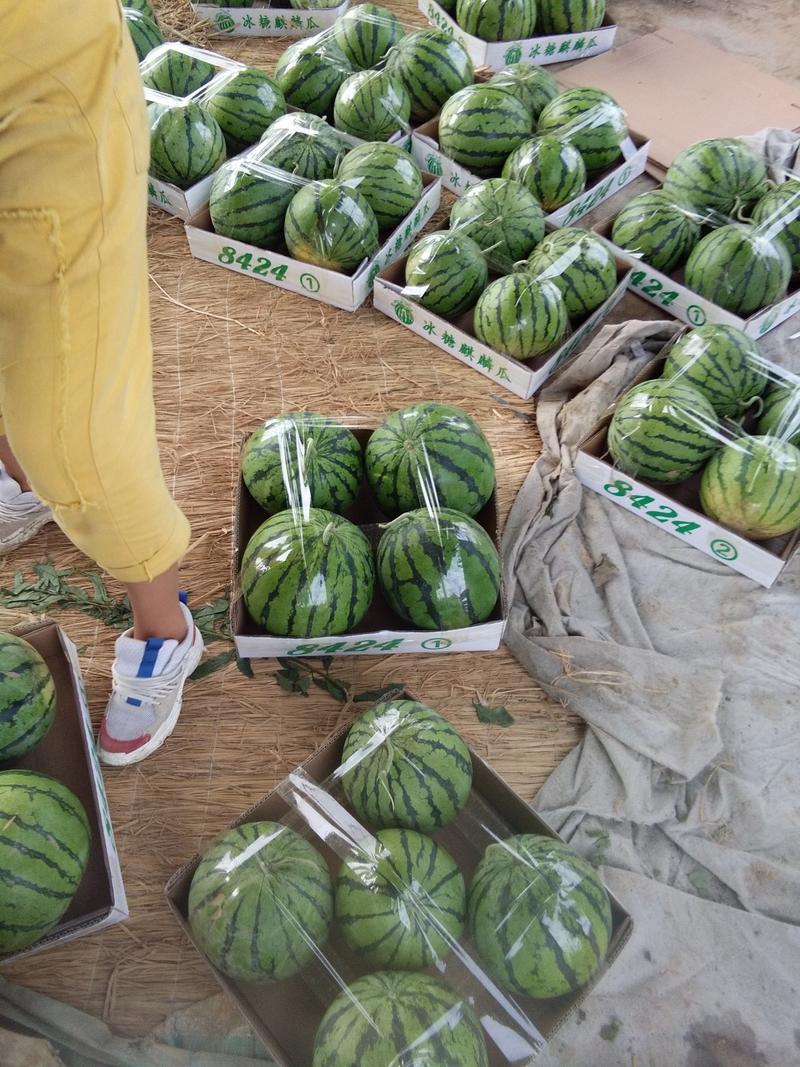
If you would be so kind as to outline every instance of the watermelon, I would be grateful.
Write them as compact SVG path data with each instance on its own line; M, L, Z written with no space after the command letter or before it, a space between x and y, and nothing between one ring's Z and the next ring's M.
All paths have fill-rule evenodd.
M489 347L519 360L528 360L549 351L564 338L568 330L568 315L564 300L558 288L551 281L539 280L529 273L516 273L499 278L488 287L479 300L475 309L474 334Z
M187 103L167 108L156 120L151 129L151 154L150 170L154 177L173 184L183 189L189 188L216 170L226 160L226 149L224 136L219 124L196 103Z
M298 188L298 181L278 170L244 160L233 160L223 164L214 176L210 190L209 209L214 231L218 234L268 249L282 243L285 217L289 205Z
M563 34L581 32L597 29L601 26L605 16L606 0L538 0L538 31L542 34Z
M337 179L351 183L372 207L380 229L393 229L414 210L422 195L423 183L419 167L409 153L396 145L381 143L367 143L356 148L341 160L337 173Z
M217 120L231 149L237 151L258 141L273 122L287 112L286 101L279 86L262 71L256 68L245 68L219 84L203 102L204 109Z
M448 852L424 834L408 829L387 829L376 832L374 846L365 844L342 865L335 885L335 916L347 945L371 966L399 970L419 970L441 963L461 935L466 911L466 890L460 869Z
M142 13L152 21L156 22L156 16L153 8L149 0L126 0L123 6L123 10L134 10Z
M529 111L508 89L488 83L469 86L459 91L444 104L438 123L438 138L441 151L479 176L498 173L509 155L533 134L533 120Z
M738 215L741 208L760 198L768 189L768 176L764 159L740 141L730 138L702 140L681 151L667 170L663 188L674 200L688 205L703 213L716 212L726 216Z
M313 846L291 828L272 821L256 821L223 832L203 855L191 880L187 911L191 932L200 949L223 974L238 981L264 983L286 979L298 973L315 957L315 950L325 945L333 912L333 890L327 864Z
M543 211L535 197L519 183L508 179L498 178L484 181L473 186L451 208L450 225L453 230L467 234L481 247L490 265L500 273L510 271L515 263L527 257L544 236L545 224Z
M312 1067L460 1067L488 1067L488 1056L480 1023L467 1001L428 975L390 972L374 973L358 979L335 999L323 1018L316 1037Z
M478 523L460 512L447 508L421 508L403 514L386 526L379 542L377 554L378 577L385 598L395 613L414 626L426 630L459 629L485 622L495 609L500 591L500 565L497 551L490 537Z
M363 140L378 141L387 141L399 131L409 130L411 102L407 92L401 80L391 72L366 70L350 75L342 84L337 93L334 105L334 119L336 127L346 133Z
M530 112L532 119L535 124L546 104L556 97L560 91L558 84L551 74L543 68L530 64L519 63L504 68L490 78L490 83L510 91Z
M27 770L0 771L0 954L23 950L35 943L55 926L69 907L79 887L87 865L91 840L91 832L86 813L79 799L62 783L47 775Z
M56 705L55 687L49 668L39 653L26 641L14 635L0 632L0 762L22 757L37 745L48 732L54 720Z
M755 541L764 540L786 534L800 526L800 450L795 445L772 436L741 437L726 445L708 463L701 478L700 500L703 510L710 518Z
M621 145L628 135L627 123L625 113L611 96L600 90L588 88L573 88L561 93L545 106L539 117L538 134L555 134L561 139L566 139L580 151L588 171L593 172L606 168L617 161L621 154Z
M758 435L772 435L796 445L800 445L800 381L789 383L783 382L771 384L765 395L763 406L757 429Z
M763 393L768 381L767 365L756 342L739 329L726 325L708 324L691 331L679 339L669 352L662 375L664 379L676 378L703 393L720 417L737 417L758 397Z
M699 241L688 258L684 273L685 284L692 290L726 310L742 316L747 316L759 309L783 298L786 294L791 274L790 258L785 246L777 241L771 241L750 224L733 223L714 230Z
M459 90L474 82L474 67L471 59L461 44L445 32L433 29L423 29L407 34L391 50L387 59L387 69L400 78L409 96L411 103L411 117L416 125L434 116L445 102Z
M290 507L300 508L308 506L343 513L353 505L363 478L364 468L363 455L360 443L350 430L331 419L314 413L302 412L269 419L248 438L243 450L241 464L242 477L251 495L262 508L272 514Z
M164 43L164 38L154 19L139 11L126 7L123 12L128 30L138 58L140 62L155 48Z
M436 711L414 700L397 699L377 704L350 727L343 749L341 783L348 802L362 822L379 829L397 828L428 833L449 825L467 803L472 785L472 764L468 748L456 729Z
M531 254L525 269L539 279L550 281L561 292L569 318L580 318L592 312L609 298L617 286L617 270L613 255L607 243L591 232L575 228L561 228L547 235Z
M307 40L300 40L286 49L276 65L274 75L275 82L279 85L288 103L294 107L320 116L332 113L333 104L339 88L346 78L353 73L353 68L334 40L318 36Z
M668 272L684 261L700 238L701 228L698 219L691 210L674 202L670 194L662 190L651 190L638 195L628 202L617 215L612 228L612 240L619 247L640 258L656 269Z
M169 109L170 105L165 103L157 102L149 102L147 105L147 122L151 132L157 120L163 113Z
M154 90L177 97L185 97L193 93L211 80L217 72L217 68L204 60L169 44L143 66L142 77L144 85Z
M753 221L761 226L763 232L784 245L789 253L793 272L800 272L800 180L793 179L783 183L770 191L758 201L753 212Z
M656 483L674 483L682 481L698 470L720 446L721 441L717 416L709 401L695 388L678 380L655 379L644 382L630 389L617 404L608 432L608 447L616 467L628 474Z
M425 505L448 508L474 517L490 499L495 485L495 465L491 447L478 425L467 413L456 407L434 402L421 402L392 413L372 434L366 448L366 472L370 487L382 511L392 517Z
M369 542L361 530L335 513L321 509L308 508L302 511L285 510L265 521L252 536L245 550L241 571L242 595L247 609L253 620L271 634L294 637L328 636L352 631L364 616L371 602L374 584L374 564Z
M568 203L583 192L586 184L586 168L580 153L574 145L551 136L538 136L522 143L508 158L502 170L502 176L519 182L530 191L548 213Z
M374 212L365 198L342 182L330 180L311 184L300 190L291 201L285 220L284 233L287 246L293 258L328 269L343 272L353 271L364 259L373 255L379 247L378 225Z
M248 156L253 159L273 166L308 180L328 179L332 177L341 158L351 147L334 128L317 116L303 113L290 113L276 120L266 132L257 146Z
M442 316L456 316L474 305L488 281L488 268L481 247L468 236L458 231L440 231L423 237L410 249L405 268L405 281L411 297L430 310Z
M513 41L532 37L536 28L537 8L537 0L458 0L456 8L456 19L460 27L467 33L488 42Z
M363 70L376 67L389 51L403 36L403 30L397 17L387 8L375 4L363 3L349 10L336 22L333 32L333 39L354 69Z
M545 835L523 834L489 845L475 872L469 892L468 921L476 949L489 974L506 990L544 1000L576 992L594 976L605 960L612 933L612 915L609 897L594 868L565 843Z

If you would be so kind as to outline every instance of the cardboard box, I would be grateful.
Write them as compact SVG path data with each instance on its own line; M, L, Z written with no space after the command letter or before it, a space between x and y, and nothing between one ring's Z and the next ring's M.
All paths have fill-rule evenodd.
M374 256L364 260L352 275L314 266L292 258L283 247L278 251L266 249L217 235L213 230L208 209L204 208L187 221L186 230L191 252L195 257L296 293L350 311L356 310L367 299L377 273L387 266L411 244L415 235L421 231L439 207L441 196L441 184L438 178L423 174L424 191L416 209L394 230L387 236Z
M325 9L319 8L303 10L255 0L253 7L221 7L192 0L192 6L199 17L209 21L220 36L242 36L279 38L286 37L296 38L312 36L321 30L328 29L346 12L350 5L350 0L344 0L335 7Z
M605 52L612 48L616 34L617 28L607 15L600 27L594 30L567 34L538 36L516 41L488 42L464 32L453 17L435 0L418 0L418 8L431 24L448 33L461 43L477 66L486 66L495 71L520 62L542 65L579 60Z
M324 983L302 973L287 981L259 986L233 981L212 967L220 985L238 1007L279 1067L308 1067L312 1060L314 1039L324 1011L340 990L330 974ZM518 833L543 834L561 840L477 753L470 751L473 768L473 791L466 810L452 823L432 836L452 854L463 870L467 885L488 841ZM519 1024L528 1019L529 1049L518 1047L517 1067L532 1063L544 1044L580 1006L601 976L602 972L577 993L546 1001L514 996ZM339 765L348 727L341 728L297 770L303 779L315 783L324 783ZM186 918L190 882L200 860L199 854L175 874L165 889L172 913L197 948ZM290 792L280 785L241 816L232 826L260 819L281 820L292 816L293 810L284 798ZM606 966L612 965L632 933L633 920L611 893L613 928ZM335 947L344 969L364 973L364 966L337 943ZM509 1061L489 1040L491 1067L506 1067ZM338 870L338 856L323 846L333 874Z
M405 293L406 256L380 273L375 280L374 307L389 317L504 388L523 399L532 397L556 371L575 355L580 347L608 316L621 300L627 290L630 269L623 260L617 259L617 286L607 300L573 329L564 342L551 351L528 362L522 362L486 346L475 337L473 325L474 309L469 310L451 321L429 311Z
M352 633L327 637L305 638L287 638L268 635L250 617L243 602L239 581L242 560L249 539L268 516L251 496L240 475L235 499L230 627L239 656L245 658L261 658L339 655L382 655L388 653L434 653L495 650L499 647L505 624L505 595L502 589L493 613L487 621L466 628L436 631L414 628L399 618L384 600L377 581L371 605L357 629ZM345 517L360 527L376 548L380 536L380 525L390 520L379 511L376 501L363 483L358 497ZM500 527L495 493L474 520L486 530L500 552ZM355 427L347 423L364 448L375 428L365 426Z
M26 756L3 765L3 769L24 769L51 775L73 791L85 807L91 830L91 845L87 868L75 897L59 923L32 947L0 957L0 964L8 963L111 926L128 918L126 895L100 766L95 747L93 730L75 646L56 623L44 618L36 622L16 627L12 632L31 644L43 657L52 674L56 689L56 713L54 723L45 738Z

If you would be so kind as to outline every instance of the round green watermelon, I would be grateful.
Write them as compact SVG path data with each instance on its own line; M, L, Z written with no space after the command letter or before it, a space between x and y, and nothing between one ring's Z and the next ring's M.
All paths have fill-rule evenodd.
M758 397L764 392L768 382L767 365L757 343L741 330L727 325L707 324L689 332L679 339L669 352L662 375L664 379L675 378L695 388L705 395L720 417L737 417Z
M468 1003L442 983L426 975L388 971L374 973L358 979L336 998L323 1018L317 1034L312 1067L410 1067L488 1067L489 1060L480 1023Z
M566 336L569 326L567 309L560 291L552 282L535 278L531 273L523 272L501 277L488 286L475 307L474 324L475 335L492 349L523 361L532 359L551 350Z
M333 32L333 39L354 69L361 70L375 68L391 49L403 36L403 30L399 21L392 11L383 6L369 3L361 3L347 11L336 23Z
M341 85L355 70L330 35L326 34L295 42L282 55L275 68L274 77L289 104L296 108L319 116L331 115L336 94Z
M591 173L608 167L620 159L622 143L628 135L627 121L624 111L611 96L600 90L588 88L573 88L561 93L545 106L539 117L538 134L554 134L560 139L566 139L580 151L587 169Z
M458 407L432 402L421 402L392 413L372 434L367 445L365 458L368 483L382 511L390 517L424 506L449 508L474 517L490 499L495 485L495 465L491 447L476 421Z
M298 189L297 180L275 169L238 159L225 162L214 175L210 191L209 210L214 231L221 235L266 249L274 248L282 243L285 217L289 204Z
M796 445L800 445L800 380L798 381L774 382L765 393L762 411L757 428L758 435L772 435Z
M353 271L364 259L373 255L379 247L379 234L377 220L368 202L359 192L340 181L329 180L310 184L299 191L291 201L286 216L284 231L287 247L294 258L328 269L343 272Z
M548 213L568 203L584 191L586 183L586 168L580 153L574 145L551 136L538 136L522 143L507 159L502 172L503 177L517 181L530 191Z
M537 0L457 0L456 11L456 19L459 25L466 33L489 42L508 41L516 41L532 37L536 28L537 10Z
M217 68L210 63L178 47L168 44L149 57L147 62L142 69L142 79L145 86L162 93L181 98L188 96L209 82L217 72Z
M246 68L235 73L227 80L220 82L203 102L204 109L217 120L231 149L237 151L258 141L273 122L286 113L287 107L283 93L277 84L262 71L256 68Z
M304 412L270 418L250 436L243 449L241 464L242 477L249 492L259 505L271 514L290 508L312 507L342 513L353 505L363 478L364 466L361 445L350 430L331 419L314 413Z
M762 231L780 241L786 248L789 254L793 271L800 272L800 179L791 179L772 189L757 202L753 212L753 221L761 226Z
M405 829L385 829L375 833L375 848L365 845L342 865L335 885L335 914L338 925L349 948L372 966L397 970L421 970L442 962L462 933L466 910L466 890L460 869L448 852L423 833Z
M722 444L717 415L707 398L695 388L678 380L654 379L637 385L627 392L617 404L608 431L608 447L615 466L625 473L656 483L674 483L682 481L698 470Z
M499 273L510 272L516 263L526 258L544 237L545 225L544 213L536 198L520 183L504 178L486 180L473 186L453 204L450 216L450 228L472 238L482 249L490 266Z
M212 964L225 975L242 982L263 983L288 979L303 969L326 944L333 913L333 891L328 866L313 846L291 828L272 821L256 821L223 832L203 855L193 875L188 898L188 918L193 938Z
M38 651L26 641L12 634L0 632L0 762L22 757L37 745L48 732L54 720L56 707L56 692L50 670Z
M541 280L550 281L561 292L568 315L572 318L584 317L600 306L610 297L617 285L617 269L611 249L603 239L588 231L575 228L561 228L547 235L533 251L528 260L526 270Z
M167 108L156 119L150 130L150 171L154 177L184 189L191 187L216 170L226 160L226 147L223 132L216 120L197 103L188 103Z
M140 11L131 8L125 7L123 11L127 27L139 61L143 61L152 50L164 43L164 38L154 18L147 15Z
M700 488L700 500L703 510L710 518L755 541L781 536L800 526L800 450L795 445L772 436L743 436L729 443L712 457L703 472Z
M475 304L488 282L488 266L480 246L471 238L458 231L441 231L423 236L410 250L405 266L405 279L408 295L436 314L447 316L456 316Z
M254 160L268 164L310 181L323 180L333 177L340 160L349 150L350 146L335 129L318 116L301 112L288 114L279 118L269 127L254 150L247 155Z
M452 724L432 709L416 701L398 699L379 703L354 722L349 731L343 748L342 763L347 769L341 780L347 801L361 821L378 829L396 828L429 833L448 825L464 807L470 795L473 769L468 747Z
M86 813L79 799L62 783L47 775L28 770L8 770L0 774L0 954L24 950L34 944L57 924L69 907L80 885L86 869L91 842L91 832Z
M401 515L385 527L379 542L377 554L377 572L383 595L394 612L408 623L424 630L461 629L487 621L496 607L500 591L500 565L496 547L484 529L465 514L448 508L421 508Z
M240 578L244 603L252 619L268 633L288 637L310 637L329 636L353 631L369 608L374 588L374 563L370 544L360 529L337 514L323 509L309 508L302 511L286 510L271 517L256 530L245 549Z
M123 6L123 10L134 10L140 12L155 22L156 18L154 10L149 0L126 0Z
M360 145L342 159L337 170L337 178L341 181L347 181L365 198L372 208L380 229L394 229L414 210L422 195L423 183L420 169L411 155L399 146L379 142Z
M334 119L336 127L347 134L367 141L387 141L399 131L407 131L410 127L410 98L401 80L390 71L364 70L349 76L342 84L337 93L334 105Z
M791 265L788 250L779 240L773 241L759 232L758 228L748 224L732 223L712 231L700 240L691 253L686 264L684 278L687 287L726 310L742 316L746 316L785 297L791 275Z
M736 216L741 208L759 199L768 190L768 178L765 160L740 141L731 138L706 139L691 145L679 153L668 169L663 186L665 192L678 202L692 206L701 213L715 212L725 216Z
M663 190L651 190L636 196L623 207L613 223L612 238L614 244L639 258L656 269L668 272L683 262L700 239L701 227L695 212L675 203L671 195Z
M490 78L490 83L510 91L528 109L534 122L538 122L541 112L547 104L559 94L560 89L554 77L544 68L530 64L519 63L504 68Z
M411 117L415 125L432 118L445 102L459 90L474 82L474 69L472 61L463 46L450 35L440 30L424 29L410 32L394 46L387 57L387 69L400 78L409 96L411 103Z
M527 107L507 88L489 83L464 87L443 105L438 124L438 140L444 154L480 176L498 174L508 156L533 134L533 120Z
M538 0L538 33L543 34L556 34L581 33L599 28L602 24L606 9L606 0Z
M491 976L504 988L524 996L546 999L576 992L592 978L604 963L612 933L612 915L609 897L594 868L565 843L545 835L523 834L489 845L474 874L469 894L468 913L469 928L479 955Z

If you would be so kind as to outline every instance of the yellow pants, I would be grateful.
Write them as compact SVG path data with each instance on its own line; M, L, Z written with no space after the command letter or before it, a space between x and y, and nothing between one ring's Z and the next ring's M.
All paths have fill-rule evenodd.
M176 564L188 545L190 527L166 487L159 460L152 392L152 366L146 249L146 180L149 152L147 123L136 59L117 0L40 0L33 6L23 2L0 4L0 401L7 437L36 494L52 508L57 522L72 541L109 573L126 582L150 581Z

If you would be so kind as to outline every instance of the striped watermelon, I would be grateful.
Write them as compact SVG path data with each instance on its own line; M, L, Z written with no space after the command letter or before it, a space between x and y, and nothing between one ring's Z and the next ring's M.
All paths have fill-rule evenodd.
M766 391L761 415L757 427L758 435L772 435L796 445L800 445L800 381L791 383L775 383Z
M690 289L728 311L744 317L786 296L791 274L790 258L785 246L760 234L757 228L749 224L733 223L714 230L699 241L688 258L684 274L685 283Z
M543 211L534 196L519 183L503 178L485 180L471 187L464 196L455 202L451 210L450 225L453 230L466 233L482 248L490 265L500 273L510 271L515 263L527 257L544 236L545 225Z
M203 102L204 109L217 120L231 149L237 151L258 141L273 122L287 112L286 101L279 86L262 71L256 68L247 68L237 72L228 80L221 83Z
M156 22L156 18L154 10L149 0L126 0L122 8L126 9L135 10L143 14L154 22Z
M48 732L54 720L56 705L55 687L49 668L39 653L26 641L14 635L0 632L0 762L22 757L37 745Z
M474 305L488 281L488 268L481 248L468 236L458 231L440 231L421 238L410 250L405 266L405 279L408 295L436 314L447 316L456 316Z
M387 141L399 131L409 130L411 102L403 83L394 73L383 71L366 70L357 72L346 79L338 90L334 105L334 119L336 127L352 136L371 141Z
M564 34L594 30L602 25L606 9L606 0L538 0L538 31L543 34Z
M730 138L702 140L681 151L668 169L663 186L664 190L677 201L690 205L701 212L714 211L726 216L738 215L740 208L758 199L768 190L768 178L765 160L740 141Z
M289 104L298 109L321 116L332 113L333 104L339 88L346 78L353 73L353 68L335 41L327 36L319 36L293 43L282 55L275 68L274 77Z
M226 160L226 149L224 136L219 124L196 103L188 103L167 108L156 120L151 129L151 150L150 172L157 178L174 184L183 189L189 188L216 170Z
M329 636L352 631L364 616L371 602L374 585L374 564L369 542L361 530L334 512L308 507L301 512L289 510L278 513L261 525L251 538L245 550L241 571L242 593L246 608L255 622L271 634L294 637Z
M362 822L379 829L397 828L427 833L448 825L467 803L472 785L472 762L466 744L451 723L429 707L413 700L397 699L378 704L351 725L343 748L342 763L347 769L340 779L348 802Z
M552 136L538 136L522 143L507 159L501 176L520 182L533 194L546 212L551 212L568 203L586 189L586 168L580 153L572 144Z
M277 119L265 133L255 150L248 155L255 160L266 163L302 178L313 180L327 179L332 177L341 158L351 147L334 128L317 116L303 113L291 113Z
M333 31L333 39L354 69L363 70L376 67L389 51L403 36L403 30L398 19L389 9L375 4L363 3L349 10L337 22Z
M326 943L333 912L333 890L327 864L313 846L291 828L271 821L255 821L223 832L203 855L193 876L188 896L188 918L193 938L211 962L228 977L247 982L262 983L286 979L300 972Z
M149 130L152 130L157 120L165 111L169 109L169 104L158 102L147 102L147 117Z
M656 379L639 384L627 392L617 404L608 432L608 447L616 467L628 474L656 483L674 483L682 481L698 470L720 446L721 441L717 416L709 401L696 389L677 380Z
M461 44L445 32L433 29L425 29L409 33L389 52L386 68L399 77L409 96L411 103L411 118L418 124L434 116L445 102L458 91L474 82L474 67L471 59Z
M519 360L528 360L549 351L564 338L568 330L568 313L562 295L552 282L539 280L529 273L516 273L499 278L488 287L479 300L475 310L474 323L475 335L489 347Z
M495 485L495 469L492 449L477 423L465 412L456 407L434 402L421 402L394 412L372 434L366 448L366 472L370 487L382 511L392 517L423 506L450 508L474 517L490 499Z
M777 231L773 237L785 245L789 253L793 271L800 272L800 180L793 179L783 183L770 191L759 200L753 212L753 221L758 224L762 224L762 230L771 236L773 229Z
M662 190L651 190L636 196L624 206L615 219L612 230L612 240L619 247L633 254L658 270L670 271L684 261L700 238L701 228L697 218L692 211L674 202L670 194Z
M458 629L482 623L490 617L496 606L500 590L500 566L497 551L491 539L482 527L462 513L448 508L435 509L421 508L401 515L385 527L378 546L377 559L378 578L385 598L395 613L414 626L426 630Z
M488 1067L488 1056L480 1023L467 1002L440 982L426 975L391 972L377 972L358 979L338 996L324 1016L317 1034L312 1067L424 1067Z
M573 88L561 93L545 106L539 118L538 129L539 134L555 134L561 139L567 139L580 151L589 172L601 170L616 162L621 154L621 145L628 135L627 123L625 113L611 96L600 90L588 88Z
M573 993L590 980L604 963L612 933L612 915L609 897L594 868L562 841L542 835L523 834L489 845L474 874L469 895L468 913L470 930L479 954L491 976L504 988L521 995L545 999Z
M533 134L533 120L527 108L507 89L487 83L469 86L459 91L445 103L438 122L438 138L442 152L478 175L498 174L509 154Z
M741 330L727 325L708 324L691 331L678 340L669 352L662 375L664 379L677 378L703 393L720 417L730 416L737 417L758 397L763 393L768 381L767 366L756 342Z
M353 271L364 259L373 255L379 247L378 225L373 211L365 198L342 182L330 180L311 184L300 190L292 200L286 215L284 233L287 246L293 258L328 269L343 272Z
M466 910L466 890L460 869L448 852L424 834L407 829L389 829L376 832L374 845L365 845L342 865L335 885L335 916L347 945L371 966L400 970L420 970L442 962L462 933Z
M193 93L211 80L218 71L213 65L197 57L172 46L165 46L164 50L145 64L142 71L142 79L145 86L163 93L178 97L184 97Z
M164 38L154 19L137 10L125 7L123 12L128 30L138 58L140 62L155 48L164 43Z
M607 243L593 233L576 228L561 228L547 235L531 254L528 260L526 270L541 280L551 281L560 292L570 318L579 318L592 312L610 297L617 285L617 272L614 257Z
M0 954L22 950L34 944L57 924L74 898L86 869L91 841L91 832L86 813L79 799L64 785L48 775L26 770L0 771Z
M285 217L289 205L298 188L297 181L280 171L241 160L225 162L214 175L210 191L209 208L214 231L218 234L268 249L282 243Z
M420 170L412 156L405 150L394 145L382 143L368 143L355 148L340 163L337 173L338 180L351 182L372 207L380 229L394 228L413 211L422 195L423 183Z
M456 19L460 27L467 33L489 42L506 41L514 41L532 37L536 27L537 7L537 0L457 0Z
M558 84L551 74L543 68L530 64L519 63L502 69L490 78L490 83L506 89L518 98L528 109L534 122L538 122L539 115L546 105L557 96L560 90Z
M243 479L251 495L261 507L271 514L293 507L300 508L307 506L343 513L353 504L363 478L364 466L361 445L350 430L326 416L306 412L275 417L268 420L248 438L243 451L241 465Z
M701 478L700 501L704 512L713 520L721 523L754 541L764 540L788 533L800 526L800 450L795 445L772 436L741 437L727 444L708 463Z

